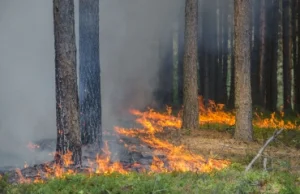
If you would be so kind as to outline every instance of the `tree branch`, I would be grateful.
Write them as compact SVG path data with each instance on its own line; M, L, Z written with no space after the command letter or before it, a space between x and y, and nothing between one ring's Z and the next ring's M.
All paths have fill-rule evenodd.
M251 168L254 163L262 154L268 145L269 144L285 129L280 129L282 130L276 131L274 132L273 136L270 137L266 142L263 147L259 150L258 154L254 157L247 167L246 166L245 172L248 172Z

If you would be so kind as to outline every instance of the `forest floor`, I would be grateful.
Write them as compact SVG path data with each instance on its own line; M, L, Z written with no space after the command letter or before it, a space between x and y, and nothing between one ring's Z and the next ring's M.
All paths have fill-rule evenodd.
M176 145L183 145L192 152L196 154L200 154L207 158L224 159L229 160L232 162L237 162L246 165L255 157L261 147L263 146L266 139L258 139L252 142L244 142L235 140L231 132L222 130L208 129L199 129L201 130L190 131L188 135L183 133L177 134L171 133L166 130L158 136L166 138L172 143ZM259 169L263 168L263 158L267 158L268 162L267 168L271 170L287 170L296 173L300 173L300 152L299 145L294 143L292 137L287 137L291 135L291 131L285 132L273 142L269 144L263 153L262 157L257 161L255 167ZM298 135L293 135L294 140L299 140ZM268 131L269 137L272 137L272 131Z
M193 193L300 193L300 130L285 130L271 143L267 147L262 156L256 162L252 170L248 173L244 173L246 165L253 159L266 140L273 135L275 129L270 129L254 128L254 142L243 142L233 139L234 127L216 124L210 124L208 125L201 125L201 129L186 132L172 127L164 127L162 131L155 132L155 137L161 140L166 140L176 146L184 145L185 149L190 152L192 156L199 154L206 159L210 158L220 160L227 160L231 162L229 168L214 172L208 173L197 172L181 173L183 172L159 173L130 172L127 174L117 173L88 176L81 173L71 175L64 178L56 178L50 179L43 183L27 184L11 184L5 178L0 176L0 193L77 193L81 194L90 193ZM122 162L129 163L132 159L135 161L143 161L147 167L151 164L152 159L148 159L147 155L139 154L129 151L130 152L120 151L126 155ZM142 153L151 152L150 148L142 145L138 138L130 138L123 139L127 145L133 144ZM263 167L263 159L267 157L267 172ZM148 137L148 133L141 133L136 137ZM115 137L113 135L112 147L117 145Z

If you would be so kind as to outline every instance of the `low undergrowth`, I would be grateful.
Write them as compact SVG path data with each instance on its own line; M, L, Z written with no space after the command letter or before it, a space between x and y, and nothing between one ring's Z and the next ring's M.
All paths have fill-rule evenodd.
M252 171L246 174L244 172L244 167L235 164L228 169L208 174L185 173L155 174L145 174L131 173L127 175L116 174L104 175L97 175L90 177L80 174L67 177L63 179L52 179L45 183L25 184L12 185L6 183L5 178L1 178L0 185L0 193L15 194L71 194L94 194L128 193L133 194L150 193L154 194L169 193L175 194L190 193L261 193L300 193L300 178L287 172L278 172Z

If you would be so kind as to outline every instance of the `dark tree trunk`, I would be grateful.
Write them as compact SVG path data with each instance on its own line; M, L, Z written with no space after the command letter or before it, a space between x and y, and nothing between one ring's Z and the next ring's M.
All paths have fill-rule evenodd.
M201 0L199 1L198 10L198 38L198 52L199 70L199 90L198 94L201 96L204 96L205 84L205 71L204 50L204 37L205 33L203 27L203 8L202 3L203 5L203 0Z
M214 100L215 100L216 95L217 83L216 71L217 65L217 45L216 38L217 40L216 34L217 30L216 29L217 25L216 16L216 0L211 0L213 1L203 1L202 11L203 13L202 19L203 19L202 25L203 49L202 54L203 52L204 70L204 100L206 106L209 99Z
M234 108L235 100L235 70L234 53L233 47L234 43L234 29L233 10L231 9L230 22L230 46L231 44L230 53L230 57L231 61L230 66L231 70L230 68L230 92L228 102L228 106L231 110L232 109ZM231 8L233 7L233 4L232 6Z
M180 12L179 17L179 23L178 40L178 92L179 104L182 105L183 103L183 67L184 49L184 33L185 29L184 22L185 19L184 14L184 8L183 11Z
M297 65L297 33L296 35L297 31L297 22L296 18L297 14L297 0L292 0L292 9L291 14L292 12L291 18L291 22L292 26L291 24L292 34L292 48L293 62L294 68L296 63Z
M221 103L226 104L228 100L227 90L227 86L228 66L228 44L229 38L228 34L229 30L228 28L229 24L228 20L229 2L228 0L222 0L221 9L223 9L221 17L222 18L221 23L222 21L222 55L221 59L222 63L222 81L221 88L222 92L219 94L222 96L221 101Z
M260 7L259 16L260 20L259 22L260 26L259 31L259 53L258 72L258 93L255 94L258 96L257 101L258 105L263 108L265 108L266 104L266 99L265 101L266 93L265 69L265 64L266 58L265 60L266 52L266 48L265 50L266 44L265 42L266 40L266 0L261 0ZM255 90L254 87L253 90Z
M218 87L218 60L218 56L217 35L217 16L216 12L217 4L217 0L211 0L207 3L209 3L209 10L208 8L209 14L209 18L210 26L209 24L210 29L206 29L210 34L208 38L209 44L208 48L209 54L209 69L210 85L210 99L213 100L218 101L217 91Z
M290 26L290 0L283 0L283 18L282 22L283 30L283 75L284 95L284 109L287 110L291 110L291 69L292 71L291 62L291 45Z
M163 106L172 104L172 100L173 80L173 39L171 27L160 41L160 52L161 64L159 72L159 80L160 84L159 89L159 101L161 101Z
M102 141L102 133L101 110L101 96L100 73L99 33L99 0L79 0L79 57L80 61L79 68L79 84L81 120L81 136L83 145L96 143L100 148Z
M251 4L251 0L235 0L234 9L234 36L235 40L234 44L235 68L235 105L236 109L235 138L240 140L247 141L253 141L252 116L252 109L251 86L251 73L250 71L251 67L250 54L251 50L250 45L250 36Z
M197 42L198 37L197 33L198 27L198 0L186 0L185 11L185 33L184 56L184 69L183 73L184 83L184 93L183 100L184 104L182 128L190 130L198 129L199 125L198 88L197 70L197 66L198 40Z
M295 88L295 108L296 112L300 114L300 1L298 0L297 3L297 10L298 18L297 16L298 29L297 33L298 39L297 45L298 49L297 57L298 59L296 64L295 65L294 70Z
M215 92L215 100L217 103L221 103L223 100L223 93L224 95L223 89L224 91L223 82L223 73L222 54L222 37L223 39L222 32L222 21L223 10L223 6L219 0L217 0L215 3L215 8L213 11L215 14L216 19L215 20L216 23L215 28L215 44L216 50L215 65L215 75L216 79Z
M77 79L76 72L76 49L75 40L74 17L74 0L53 0L54 31L55 41L55 65L56 87L56 109L57 131L57 137L56 154L55 159L57 163L63 165L62 155L72 152L72 160L75 165L81 165L81 154L82 156L81 145L79 123Z
M267 59L265 63L265 79L267 79L266 94L266 108L271 111L276 111L277 109L277 97L278 91L277 76L277 72L278 50L278 41L279 35L278 37L279 25L279 0L275 0L271 1L266 1L271 4L272 9L268 15L270 17L267 17L268 22L267 33L270 37L269 36L268 48Z
M251 83L252 93L253 105L259 105L259 76L260 50L260 46L261 42L260 38L260 34L262 26L261 23L261 4L262 0L254 0L253 3L253 17L254 17L253 21L254 31L254 35L253 33L254 39L252 52L251 59L251 65L252 69L251 74Z

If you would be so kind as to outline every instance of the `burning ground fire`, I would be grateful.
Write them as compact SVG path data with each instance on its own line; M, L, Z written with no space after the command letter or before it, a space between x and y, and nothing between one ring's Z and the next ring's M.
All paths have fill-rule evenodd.
M136 123L140 125L140 128L133 128L131 129L119 127L115 127L115 130L119 136L123 136L137 138L145 144L153 149L152 154L152 163L147 169L137 162L128 167L124 166L121 162L111 162L111 152L106 141L101 155L97 155L95 161L89 161L88 169L87 170L90 175L95 174L110 174L115 172L123 174L127 174L135 167L141 168L139 171L151 173L166 173L176 171L185 172L189 171L194 172L210 172L213 170L220 170L229 166L230 162L226 160L218 160L211 158L205 158L201 155L197 155L192 153L182 145L176 146L161 138L157 137L159 133L163 133L166 127L167 128L175 131L181 128L181 112L179 112L178 116L173 116L171 107L167 107L166 112L162 113L157 112L152 109L144 112L137 110L130 110L130 113L136 116ZM214 103L213 101L209 101L209 108L205 108L203 104L202 98L199 98L200 110L200 125L212 123L232 126L235 122L235 117L233 112L228 112L224 110L224 105ZM40 177L55 177L62 178L67 175L76 173L73 169L68 166L72 165L71 159L72 153L68 153L63 158L65 165L63 168L54 164L48 166L46 165L44 170L39 172L34 181L35 182L44 182ZM299 128L296 123L286 122L283 119L277 118L274 112L269 118L264 118L264 115L256 113L256 118L253 122L254 126L262 128L276 128L295 129ZM15 171L18 175L21 183L27 183L31 180L22 175L20 168ZM28 144L29 149L33 150L39 148L39 146L32 143ZM125 148L129 150L134 150L135 146L130 146L124 143Z

